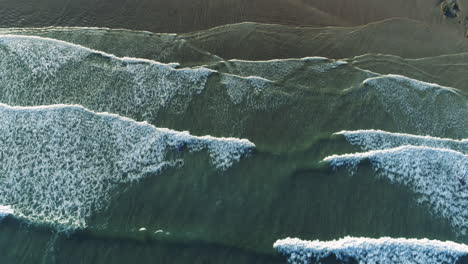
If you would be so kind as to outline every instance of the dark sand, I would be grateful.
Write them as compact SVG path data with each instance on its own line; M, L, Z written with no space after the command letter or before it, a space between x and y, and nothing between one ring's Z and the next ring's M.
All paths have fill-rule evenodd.
M253 22L292 25L337 26L354 26L396 17L409 18L432 24L447 24L460 30L466 23L465 7L468 7L468 0L457 0L458 11L443 12L442 4L451 0L416 0L412 1L402 0L244 0L138 0L131 1L118 0L2 0L0 11L0 27L77 26L91 26L145 30L156 32L187 32L209 28L222 25L249 21Z

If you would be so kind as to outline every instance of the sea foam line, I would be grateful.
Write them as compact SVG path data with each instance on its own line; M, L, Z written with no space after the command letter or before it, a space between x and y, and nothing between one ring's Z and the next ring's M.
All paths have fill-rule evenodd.
M8 215L14 215L14 211L11 207L11 206L0 205L0 219Z

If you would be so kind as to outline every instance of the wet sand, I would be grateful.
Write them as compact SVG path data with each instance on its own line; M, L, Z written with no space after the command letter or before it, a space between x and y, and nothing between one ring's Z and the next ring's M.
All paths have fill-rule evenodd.
M171 1L161 0L70 0L66 1L58 0L3 0L0 9L0 27L84 26L119 28L146 30L154 32L187 32L209 28L221 25L243 22L273 23L287 25L342 26L356 26L395 17L408 18L432 24L440 24L449 25L461 31L464 26L468 21L464 10L468 5L466 0L456 0L457 11L448 11L443 8L444 3L454 1L422 0L411 1L403 0L388 1L384 0L288 0L176 0Z

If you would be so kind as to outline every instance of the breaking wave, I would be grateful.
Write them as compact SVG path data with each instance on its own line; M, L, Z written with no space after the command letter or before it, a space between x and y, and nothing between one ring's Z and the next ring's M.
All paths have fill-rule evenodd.
M232 105L245 104L255 110L274 108L288 101L287 95L280 92L275 82L256 76L245 77L220 73L204 67L186 68L179 69L177 63L165 64L145 59L127 58L119 58L113 55L58 40L32 36L0 35L0 94L0 101L9 105L30 106L58 104L78 104L97 112L109 112L139 120L156 121L161 109L165 109L174 114L184 113L192 99L203 92L214 74L221 75L220 86L225 88L226 95L231 101Z
M442 138L427 136L423 136L401 133L394 133L378 130L359 130L355 131L342 131L334 134L343 135L350 144L359 146L364 150L374 150L394 148L407 145L420 146L425 146L437 148L446 148L461 152L465 154L468 152L468 139L457 140L446 138Z
M403 146L394 148L381 150L376 150L360 153L328 156L324 160L328 162L332 168L346 167L352 171L356 170L359 164L363 161L368 160L379 175L387 179L392 183L400 184L407 187L418 195L418 201L429 206L436 215L441 215L449 220L456 233L466 235L468 231L468 189L468 156L460 152L449 149L445 149L420 146Z
M141 123L115 115L104 113L94 113L80 106L61 105L37 107L12 107L0 104L0 182L0 215L11 214L35 223L51 224L60 229L73 229L86 227L88 218L95 212L105 208L111 194L119 185L138 181L146 176L158 173L165 168L183 166L182 156L168 157L168 152L195 151L204 150L208 153L212 163L217 169L224 170L228 168L252 151L255 145L246 139L203 137L192 136L187 132L180 132L163 128L158 128L146 123Z
M468 126L466 119L468 115L468 104L463 94L456 89L423 82L398 75L386 75L382 76L369 78L363 81L363 86L371 89L365 96L371 101L376 99L381 103L385 110L391 117L400 130L404 131L409 127L414 127L417 134L445 135L450 134L460 138L465 137ZM435 107L426 107L429 105Z
M275 81L281 81L286 79L291 75L295 74L303 68L306 67L312 72L324 73L330 70L336 69L341 66L347 64L347 62L338 60L334 60L323 57L306 57L299 59L278 59L262 61L253 61L232 59L226 62L222 62L229 71L230 73L245 77L254 76L260 76L267 79Z
M289 238L276 241L273 247L282 254L288 257L289 263L300 264L306 264L318 262L329 257L334 257L341 262L350 263L374 264L383 263L404 263L408 264L431 263L454 263L468 256L468 246L463 244L458 244L450 241L444 242L436 240L420 239L409 239L399 238L397 239L385 237L377 239L365 238L346 237L342 239L330 241L306 241L295 238Z
M25 35L56 39L88 47L97 50L113 54L119 57L129 57L144 58L167 63L174 62L178 62L182 64L187 63L193 64L195 62L203 63L220 61L222 59L205 51L199 49L193 46L182 37L176 34L166 33L154 33L146 31L140 31L121 29L100 28L94 27L49 27L47 28L0 28L0 35Z
M333 168L346 167L353 174L364 160L369 162L378 175L387 179L392 183L396 183L407 187L418 195L418 201L429 206L436 215L440 215L449 220L456 233L465 236L468 232L468 184L468 143L467 139L460 140L389 132L377 130L359 130L355 131L342 131L334 134L343 135L350 144L358 146L366 152L360 153L337 155L328 156L324 160Z
M224 74L221 78L221 84L225 87L231 101L235 105L242 104L251 110L265 110L274 109L288 102L288 96L281 92L277 85L273 82L264 78L255 76L244 77L228 74Z
M2 35L0 39L0 81L0 101L12 105L47 105L60 103L69 104L79 104L98 112L111 112L130 117L139 117L146 120L156 118L159 110L163 107L172 107L173 112L179 112L183 111L193 96L203 91L209 77L214 72L204 67L176 69L177 64L165 64L143 59L123 58L62 41L38 37L26 36Z
M12 215L14 214L14 210L10 207L12 206L6 206L0 205L0 219L8 215Z

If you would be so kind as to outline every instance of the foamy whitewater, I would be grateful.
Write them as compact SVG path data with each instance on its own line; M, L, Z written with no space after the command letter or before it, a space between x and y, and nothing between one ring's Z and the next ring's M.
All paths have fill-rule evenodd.
M194 47L183 38L176 34L168 33L154 33L146 31L141 31L122 29L116 29L92 27L49 27L45 28L0 28L0 35L28 35L52 38L85 46L119 56L139 57L150 58L153 60L164 62L186 62L187 60L218 61L222 59L207 52Z
M234 105L242 104L252 110L272 110L284 104L288 101L288 96L281 92L277 92L278 88L274 82L257 76L241 77L236 75L224 74L221 79L221 84L225 87L231 101Z
M332 168L345 167L349 168L351 172L355 171L360 163L365 160L369 160L378 175L387 179L392 183L400 184L407 187L418 195L418 201L430 207L435 215L444 217L449 220L455 232L461 235L466 235L468 231L468 189L468 178L468 156L460 152L448 149L435 148L420 146L403 146L401 147L382 150L377 150L361 153L328 156L324 160L328 162Z
M0 219L8 215L12 215L14 214L14 210L9 206L6 206L0 205Z
M177 64L165 64L144 59L123 58L62 41L38 37L28 36L0 35L0 89L0 101L12 105L45 105L61 103L68 104L79 104L98 112L111 112L125 116L142 118L148 120L156 117L158 112L161 108L171 108L172 112L182 112L193 97L203 91L210 75L214 72L204 67L176 69Z
M295 74L302 69L306 67L313 71L321 73L331 70L336 69L342 65L346 65L348 62L330 59L323 57L306 57L299 59L279 59L260 61L253 61L233 59L222 63L228 68L231 73L244 77L255 76L261 76L269 80L276 81L282 81Z
M243 104L252 109L271 109L285 103L289 97L285 94L278 92L275 82L256 76L243 77L229 74L224 74L202 67L179 69L177 64L165 64L145 59L123 58L62 41L40 37L7 35L0 35L0 94L0 101L9 105L32 106L62 103L67 104L78 104L97 112L110 112L140 120L155 121L161 108L174 114L183 113L194 98L206 89L210 77L216 74L221 75L221 83L233 105Z
M406 145L421 146L450 149L466 154L468 153L468 139L457 140L446 138L442 138L427 136L423 136L401 133L394 133L378 130L358 130L354 131L342 131L334 134L343 135L350 144L359 146L364 150L377 150L393 148Z
M463 94L456 89L423 82L398 75L385 75L383 76L369 78L363 81L363 87L369 88L365 95L370 100L378 100L393 119L394 124L403 130L408 130L404 128L414 127L415 133L424 135L428 134L437 136L450 135L461 138L466 137L466 131L468 131L468 122L466 122L468 115L468 102ZM429 105L442 107L427 107Z
M335 134L343 135L350 144L358 146L368 152L342 155L335 155L325 158L333 168L347 167L353 174L363 160L368 160L379 175L388 179L393 183L401 184L409 188L419 196L418 201L431 207L433 212L448 219L458 234L466 235L468 231L468 156L468 139L458 140L398 133L393 133L377 130L360 130L356 131L342 131Z
M282 254L288 256L288 262L294 264L307 264L322 260L328 257L333 256L342 262L355 261L361 264L391 264L395 263L416 264L442 263L449 264L454 264L462 258L468 256L468 246L463 244L459 244L452 242L444 242L436 240L420 239L409 239L399 238L397 239L385 237L377 239L366 238L344 237L346 238L330 241L306 241L295 238L289 238L276 241L273 247Z
M87 219L94 213L105 208L114 190L120 185L135 182L149 175L155 174L167 167L175 167L184 165L181 156L171 159L165 156L168 152L197 151L206 150L215 168L222 170L227 169L253 150L255 145L246 139L203 137L192 136L187 132L178 132L173 130L155 127L146 123L139 123L129 119L106 113L95 113L78 106L62 105L38 107L12 107L0 104L0 206L0 215L11 214L35 223L51 224L59 229L83 228L87 226Z

